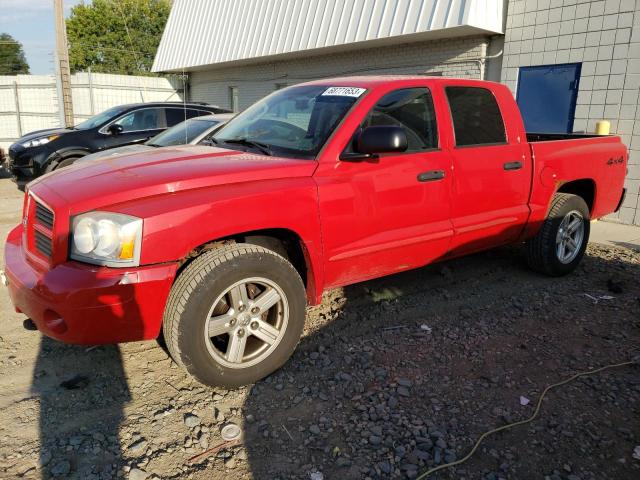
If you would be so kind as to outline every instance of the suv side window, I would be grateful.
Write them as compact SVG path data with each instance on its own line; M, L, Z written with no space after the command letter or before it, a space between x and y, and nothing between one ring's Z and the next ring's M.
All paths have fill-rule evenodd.
M186 116L185 113L185 109L181 108L166 108L165 110L167 126L170 127L175 125L181 122L185 121L185 116L187 120L188 119L200 116L208 115L212 113L199 110L191 109L186 109Z
M485 88L477 87L459 87L446 87L446 92L454 128L456 146L476 146L502 144L506 143L505 129L501 113L496 100L491 91Z
M114 124L121 125L124 133L138 131L162 129L166 127L163 109L159 108L141 108L125 115L114 122Z
M417 152L438 148L437 126L432 98L429 89L421 87L395 90L383 96L368 114L361 127L388 125L404 127L408 140L408 147L406 152Z

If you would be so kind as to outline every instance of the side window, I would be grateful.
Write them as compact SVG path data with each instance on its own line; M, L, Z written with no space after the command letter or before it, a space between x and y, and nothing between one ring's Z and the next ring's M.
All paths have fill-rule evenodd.
M130 132L146 130L151 130L164 128L164 117L162 109L145 108L128 113L113 123L123 126L123 132Z
M192 109L186 109L186 116L185 113L185 109L181 108L167 108L165 110L167 125L169 127L173 126L185 120L185 116L187 120L188 119L200 116L208 115L212 113L204 111Z
M484 88L476 87L446 87L446 92L454 128L456 146L463 146L499 144L507 143L504 124L496 99L490 91Z
M408 140L408 147L407 152L416 152L431 149L438 148L438 142L437 127L433 103L430 91L426 88L407 88L391 92L382 97L369 113L363 122L362 127L388 125L404 127Z

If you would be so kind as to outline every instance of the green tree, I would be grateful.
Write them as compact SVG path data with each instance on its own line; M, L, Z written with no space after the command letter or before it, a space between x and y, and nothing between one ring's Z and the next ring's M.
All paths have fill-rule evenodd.
M85 71L90 67L94 72L136 75L144 75L149 74L170 10L170 0L94 0L89 4L82 3L73 7L66 24L69 47L70 65L72 72Z
M0 75L29 74L29 66L26 60L22 44L14 39L11 35L4 33L0 34Z

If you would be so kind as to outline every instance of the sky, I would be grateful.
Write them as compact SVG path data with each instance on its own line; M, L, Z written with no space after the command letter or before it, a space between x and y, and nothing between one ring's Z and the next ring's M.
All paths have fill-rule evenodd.
M53 7L53 0L0 0L0 33L9 33L13 38L22 43L32 74L47 74L54 73L53 53L55 48L55 41ZM83 0L63 0L66 17L72 7ZM84 1L88 4L90 0Z

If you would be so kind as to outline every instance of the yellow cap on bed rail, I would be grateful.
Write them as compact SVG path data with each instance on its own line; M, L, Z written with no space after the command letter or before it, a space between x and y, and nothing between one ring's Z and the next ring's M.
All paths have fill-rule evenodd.
M609 135L610 131L610 122L606 120L601 120L596 123L596 132L594 132L598 135Z

